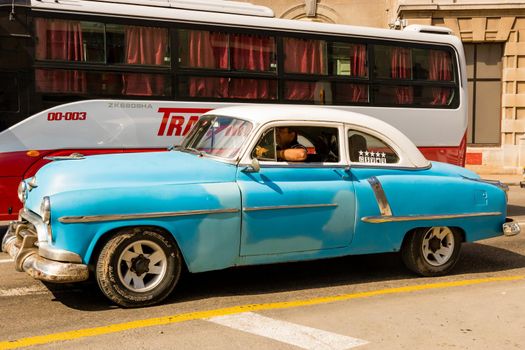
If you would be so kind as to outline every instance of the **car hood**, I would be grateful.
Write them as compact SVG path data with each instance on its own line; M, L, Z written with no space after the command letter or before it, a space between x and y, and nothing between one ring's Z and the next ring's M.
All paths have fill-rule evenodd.
M56 193L79 190L122 188L127 187L142 188L150 186L155 186L198 183L209 183L235 181L236 166L203 156L177 151L170 152L156 152L117 154L90 156L80 159L56 160L46 165L36 173L36 187L30 191L25 205L32 210L38 209L43 196L51 196Z

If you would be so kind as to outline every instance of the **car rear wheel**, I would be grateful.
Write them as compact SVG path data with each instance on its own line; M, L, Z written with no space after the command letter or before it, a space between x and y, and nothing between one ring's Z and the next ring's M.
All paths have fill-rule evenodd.
M149 228L130 228L119 232L105 244L98 258L96 269L96 276L98 284L102 291L110 300L123 307L140 307L155 304L161 301L171 293L178 281L181 271L182 260L179 250L175 244L161 233Z
M440 226L441 227L420 228L409 233L404 242L401 251L402 258L405 264L409 269L422 276L439 276L444 275L451 271L459 259L462 239L460 233L456 230L448 227Z

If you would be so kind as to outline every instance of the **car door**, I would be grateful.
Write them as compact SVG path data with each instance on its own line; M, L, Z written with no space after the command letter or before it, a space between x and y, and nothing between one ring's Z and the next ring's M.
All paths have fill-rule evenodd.
M257 172L250 167L239 169L237 180L242 195L242 209L241 256L280 254L296 252L308 252L345 247L349 245L352 239L355 223L355 199L353 185L346 172L344 149L342 139L344 130L342 124L319 124L302 122L293 126L298 130L298 142L307 149L308 155L306 160L302 162L279 161L276 156L276 145L275 138L276 128L286 126L291 123L280 122L263 128L256 138L258 140L242 160L248 165L262 146L270 150L266 156L258 160L260 168Z

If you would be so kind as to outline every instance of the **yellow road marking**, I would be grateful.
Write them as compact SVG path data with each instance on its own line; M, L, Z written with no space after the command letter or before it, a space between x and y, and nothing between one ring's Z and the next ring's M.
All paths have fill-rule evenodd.
M177 323L191 320L195 320L227 315L251 311L259 311L277 309L282 309L322 304L382 295L405 293L427 290L474 285L479 284L493 282L511 281L524 280L525 276L509 276L447 282L434 283L393 288L325 297L321 297L304 300L258 304L250 304L212 310L192 312L176 315L140 320L98 327L82 329L64 332L0 342L0 350L7 349L12 349L34 345L45 344L61 341L79 339L79 338L96 336L124 331L133 329Z

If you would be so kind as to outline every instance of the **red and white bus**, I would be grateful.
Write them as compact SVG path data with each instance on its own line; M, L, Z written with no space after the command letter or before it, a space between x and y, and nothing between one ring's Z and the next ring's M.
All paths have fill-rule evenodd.
M90 1L84 0L0 0L0 189L0 220L13 219L19 207L15 189L20 180L35 173L46 161L43 157L77 152L87 154L163 149L172 144L177 144L202 112L224 104L254 103L319 104L361 112L389 122L409 136L429 159L464 165L467 121L466 65L461 41L446 28L410 26L401 31L278 19L269 8L231 1L139 0Z

